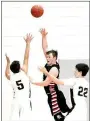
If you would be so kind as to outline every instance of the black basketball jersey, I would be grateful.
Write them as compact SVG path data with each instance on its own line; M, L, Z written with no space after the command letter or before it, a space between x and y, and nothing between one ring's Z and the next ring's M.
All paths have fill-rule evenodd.
M61 108L62 112L67 112L71 110L71 109L69 109L66 103L66 100L64 95L62 91L58 90L58 87L56 83L55 86L56 87L54 87L57 93L57 96L60 108ZM49 72L52 67L56 67L58 70L58 74L57 78L59 78L60 70L60 65L57 63L51 66L46 63L45 66L46 70ZM75 102L73 96L73 89L70 89L70 94L72 106L72 109L74 108L75 104ZM47 95L49 92L50 94L49 85L45 87L44 88L44 89ZM43 82L45 80L47 76L44 74L43 75Z
M47 64L45 64L45 67L48 72L49 72L52 67L56 67L58 70L58 74L57 78L59 78L60 69L60 65L57 63L55 64L54 64L51 66ZM50 93L49 86L49 85L45 87L44 87L46 94L49 93ZM43 82L45 80L47 76L44 74L43 75ZM55 85L55 89L58 90L58 88L56 84Z

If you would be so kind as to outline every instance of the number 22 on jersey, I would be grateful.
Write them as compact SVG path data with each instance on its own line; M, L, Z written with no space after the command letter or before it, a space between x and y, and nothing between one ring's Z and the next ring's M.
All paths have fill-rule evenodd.
M85 88L81 86L79 86L79 88L78 95L81 96L87 97L88 89L89 88Z

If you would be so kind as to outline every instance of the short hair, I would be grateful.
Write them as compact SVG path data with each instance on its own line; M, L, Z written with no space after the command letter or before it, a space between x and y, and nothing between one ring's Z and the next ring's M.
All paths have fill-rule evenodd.
M58 52L55 50L51 50L46 52L47 55L51 53L52 53L53 57L56 57L56 60L58 56Z
M14 73L19 73L20 69L20 65L19 61L13 61L10 66L10 70Z
M76 65L76 69L80 72L82 72L82 76L86 76L86 74L87 74L89 70L89 66L87 64L83 63L80 63Z

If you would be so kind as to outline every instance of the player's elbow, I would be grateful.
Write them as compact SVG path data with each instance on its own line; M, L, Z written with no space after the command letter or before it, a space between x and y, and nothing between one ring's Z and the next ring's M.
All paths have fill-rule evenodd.
M5 75L7 78L7 74L8 75L6 71L5 70Z
M9 74L5 73L6 78L9 80L10 80L10 78Z

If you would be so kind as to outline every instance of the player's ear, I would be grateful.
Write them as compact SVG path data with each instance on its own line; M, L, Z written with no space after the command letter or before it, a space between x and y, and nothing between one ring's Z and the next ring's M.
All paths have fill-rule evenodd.
M54 60L58 60L56 59L58 58L54 57L53 56Z

